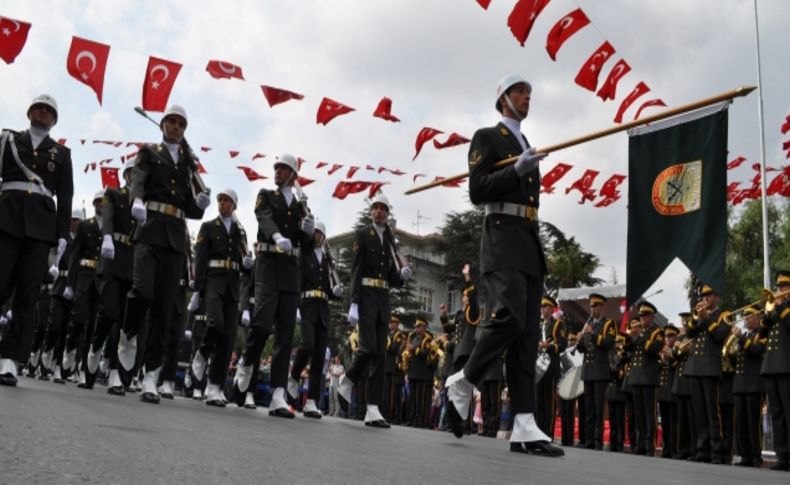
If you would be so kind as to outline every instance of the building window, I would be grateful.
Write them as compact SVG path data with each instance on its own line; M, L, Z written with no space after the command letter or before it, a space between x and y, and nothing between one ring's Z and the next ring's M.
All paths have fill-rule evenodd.
M429 288L424 287L420 287L418 297L421 310L427 313L431 313L433 306L433 290Z
M447 305L448 313L451 314L456 312L460 309L461 303L461 296L460 291L456 290L448 291L447 298Z

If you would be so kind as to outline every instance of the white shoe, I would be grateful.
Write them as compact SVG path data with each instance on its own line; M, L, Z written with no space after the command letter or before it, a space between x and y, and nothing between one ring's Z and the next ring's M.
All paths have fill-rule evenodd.
M474 386L466 378L462 370L447 378L445 386L447 390L447 396L452 402L460 416L468 416L471 399L474 390Z
M41 358L41 362L44 368L48 370L52 370L53 356L54 350L49 350L51 351L44 352L42 353Z
M63 357L62 366L63 369L72 370L75 364L76 358L76 349L64 353Z
M153 370L145 372L142 384L142 394L149 393L159 397L159 395L157 388L158 377L162 368L161 366Z
M351 403L352 388L353 390L354 383L344 374L340 379L338 387L338 392L347 402Z
M119 374L117 369L111 369L110 372L108 382L108 387L112 388L113 387L123 387L123 385L120 379Z
M39 362L40 351L35 351L37 352L31 352L29 360L29 365L33 367L34 368L38 366Z
M184 387L188 389L188 388L192 387L192 383L191 376L189 372L187 372L185 373L184 382Z
M205 395L206 401L210 402L221 401L221 393L218 385L210 383L207 383Z
M279 387L274 389L271 402L269 406L269 410L283 409L290 410L284 395L285 393L283 387Z
M130 388L133 392L139 392L141 389L141 385L139 379L140 378L135 377L132 381Z
M125 332L121 329L118 346L118 357L121 364L125 370L130 371L133 369L135 363L137 348L137 336L133 337L131 340L127 339Z
M107 374L109 370L109 359L103 357L103 358L100 359L99 364L99 371L103 374Z
M191 365L192 371L197 381L201 381L203 380L207 364L206 360L198 350L193 358Z
M547 443L551 443L552 439L544 433L540 429L536 423L533 413L520 413L515 416L510 442L529 442L542 441Z
M163 397L169 398L173 398L173 382L165 380L162 384L158 389L159 394Z
M5 374L10 374L16 377L18 376L17 367L15 361L12 359L0 359L0 375Z
M56 365L53 371L53 381L62 381L61 368L61 366L57 365Z
M244 408L249 409L256 409L256 405L254 399L253 393L249 391L246 395L244 404Z
M86 362L88 371L92 374L95 374L98 368L101 355L100 351L95 353L91 345L91 349L88 354Z
M201 400L203 399L203 395L200 389L195 388L193 391L192 398L196 400Z
M293 377L289 375L288 379L287 388L288 394L289 394L291 398L296 399L298 395L298 391L299 385L297 381L293 379Z
M303 408L303 412L307 413L308 412L320 412L314 400L312 399L307 399Z
M236 374L234 378L234 382L239 391L243 392L247 391L250 384L253 371L253 365L245 366L238 366Z
M86 376L85 372L79 371L78 374L78 385L84 386L87 384L86 381Z
M366 414L363 422L371 422L384 420L377 405L371 404L366 405Z

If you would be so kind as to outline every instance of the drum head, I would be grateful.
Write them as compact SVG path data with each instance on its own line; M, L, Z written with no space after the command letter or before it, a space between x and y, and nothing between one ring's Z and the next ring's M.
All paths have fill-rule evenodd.
M565 400L570 400L578 398L584 391L584 383L581 379L581 373L582 367L578 366L571 369L564 374L558 383L557 390L559 397Z

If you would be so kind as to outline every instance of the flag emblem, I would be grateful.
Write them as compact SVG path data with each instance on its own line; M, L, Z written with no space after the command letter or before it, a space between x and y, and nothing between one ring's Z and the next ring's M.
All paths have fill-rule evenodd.
M676 216L699 210L701 206L702 166L702 160L689 162L673 165L661 171L655 179L652 189L652 205L659 214L667 216Z

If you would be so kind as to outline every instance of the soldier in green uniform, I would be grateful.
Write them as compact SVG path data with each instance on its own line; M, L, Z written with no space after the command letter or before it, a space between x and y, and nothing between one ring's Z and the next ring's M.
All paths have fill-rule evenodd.
M409 334L406 345L408 364L407 372L409 392L409 426L421 428L428 428L429 406L429 400L427 396L431 394L433 381L429 366L429 356L433 339L427 331L427 323L423 318L417 317L415 325L415 330Z
M557 380L561 377L560 356L567 347L567 333L563 320L554 317L554 313L558 306L556 300L548 295L544 295L541 304L541 338L539 344L539 353L543 353L548 356L550 362L541 379L536 385L536 421L543 432L553 438L556 410L556 388Z
M627 362L624 348L626 340L626 335L621 333L616 336L615 351L610 355L612 374L612 379L606 389L607 413L609 423L610 435L610 440L609 451L616 452L622 452L624 448L625 428L626 421L625 410L626 395L622 390L622 385L625 374L625 369Z
M672 350L675 344L679 330L673 324L668 324L664 327L665 345L661 351L659 364L660 368L658 399L659 411L661 418L662 440L662 458L674 458L677 454L677 430L678 426L677 415L677 400L672 391L674 381L676 362Z
M56 264L60 261L67 244L73 192L73 177L70 150L49 137L49 132L58 120L57 103L51 95L43 94L33 99L28 108L29 129L19 132L3 129L0 137L0 240L0 307L9 303L14 318L4 327L0 347L0 385L17 386L17 362L23 362L27 359L32 341L37 296L47 269L49 248L56 246Z
M759 332L760 323L762 319L762 310L753 304L744 310L745 324L745 331L736 326L732 329L737 339L737 346L733 390L735 406L736 434L737 452L741 459L736 465L745 467L758 466L762 463L760 438L761 432L761 416L762 408L765 397L765 386L760 377L760 370L764 354L766 350L767 338L760 337Z
M690 352L690 348L693 341L687 334L688 324L691 320L691 312L682 312L678 314L681 320L681 325L676 342L671 349L673 358L675 362L675 376L672 388L672 393L676 398L678 415L677 436L677 459L685 459L696 455L696 429L691 401L691 395L689 379L685 374L685 368Z
M403 404L403 389L405 381L405 376L402 366L402 355L408 334L399 329L400 321L398 315L392 315L390 320L386 351L385 372L384 404L383 413L384 418L392 424L401 424L403 420L402 412Z

